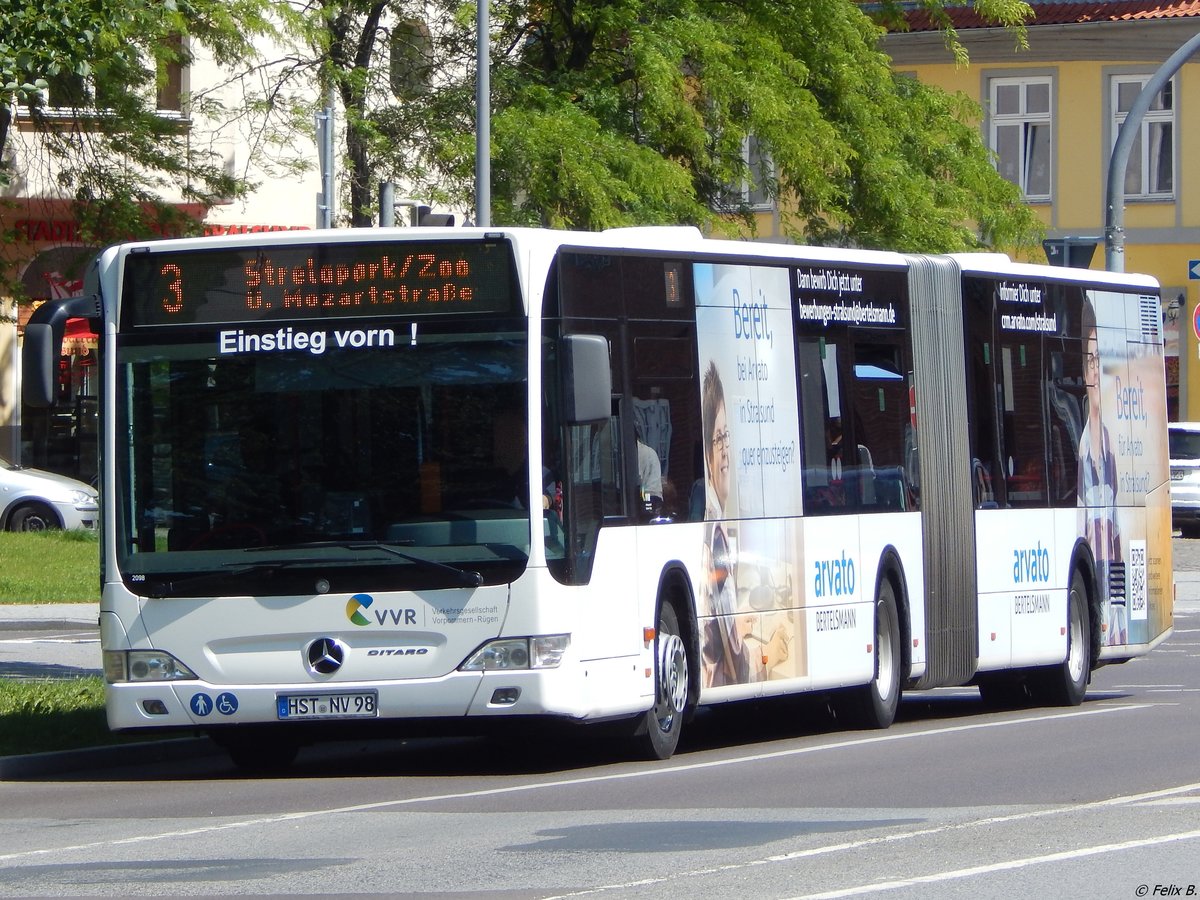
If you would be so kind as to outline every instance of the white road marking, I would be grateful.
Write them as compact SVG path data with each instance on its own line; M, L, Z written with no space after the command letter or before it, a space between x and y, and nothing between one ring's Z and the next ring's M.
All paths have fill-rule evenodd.
M1063 719L1112 714L1153 708L1161 704L1136 704L1100 706L1066 712L1049 713L908 732L888 732L868 737L850 738L823 744L695 763L661 766L633 771L531 783L487 789L372 802L343 807L314 809L247 819L66 846L22 851L0 855L0 863L29 858L183 838L341 814L405 807L429 803L514 794L565 787L661 776L799 756L853 747L942 736L948 734L1016 726ZM1080 808L1097 804L1083 804Z
M858 896L923 884L928 884L973 877L1003 871L1010 871L1048 863L1074 860L1097 855L1191 840L1200 839L1200 830L1095 846L1034 857L1005 861L992 864L936 873L888 882L871 883L839 890L793 897L788 900L835 900L839 898Z
M620 884L615 884L549 897L543 900L563 900L630 888L722 873L757 866L839 853L958 831L1124 805L1147 805L1168 801L1172 796L1200 791L1200 782L1171 788L1073 805L1018 813L895 833L879 837L828 845L759 859ZM817 900L858 895L975 875L1112 851L1200 838L1200 830L1142 839L975 867L890 882L865 884L830 892L793 897L788 900ZM1178 798L1183 801L1200 798Z

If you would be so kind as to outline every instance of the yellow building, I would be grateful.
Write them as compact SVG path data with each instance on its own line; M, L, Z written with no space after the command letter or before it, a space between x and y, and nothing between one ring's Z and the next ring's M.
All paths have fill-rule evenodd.
M948 10L971 62L957 66L939 29L920 11L909 14L909 32L889 34L881 43L897 71L978 101L984 111L980 126L1002 174L1019 186L1044 223L1050 240L1067 240L1058 250L1096 243L1091 268L1105 268L1106 187L1109 159L1124 117L1143 88L1170 57L1200 32L1200 0L1165 3L1136 0L1031 3L1035 16L1028 26L1028 48L1017 48L1012 32L982 23L971 6ZM1168 350L1168 394L1171 419L1200 420L1200 322L1200 168L1193 162L1200 154L1200 119L1188 113L1200 99L1200 54L1183 64L1155 99L1140 126L1125 173L1124 271L1152 274L1162 285Z

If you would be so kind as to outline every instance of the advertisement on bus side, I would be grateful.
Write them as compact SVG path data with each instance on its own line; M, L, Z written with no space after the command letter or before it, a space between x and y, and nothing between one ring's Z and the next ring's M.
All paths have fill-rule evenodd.
M703 582L698 593L702 626L703 686L714 687L807 675L807 655L802 610L804 561L795 519L802 511L794 346L788 269L705 263L694 268L705 483Z

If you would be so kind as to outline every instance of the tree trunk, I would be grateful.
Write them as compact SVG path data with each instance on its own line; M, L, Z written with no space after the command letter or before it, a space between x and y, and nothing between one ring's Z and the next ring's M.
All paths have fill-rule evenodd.
M10 107L5 103L0 103L0 172L3 172L4 164L3 159L7 144L7 137L12 118L12 112ZM0 174L0 183L3 183L5 179Z

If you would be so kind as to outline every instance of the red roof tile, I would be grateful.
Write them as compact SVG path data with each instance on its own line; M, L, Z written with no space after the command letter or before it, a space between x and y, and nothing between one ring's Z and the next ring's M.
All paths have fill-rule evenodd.
M1157 0L1093 0L1089 2L1074 0L1045 0L1030 3L1035 17L1028 22L1028 26L1191 17L1200 15L1200 0L1176 0L1172 2ZM945 9L955 29L996 27L992 24L980 18L973 5L949 6ZM924 10L910 10L905 17L911 31L935 30L939 27Z

